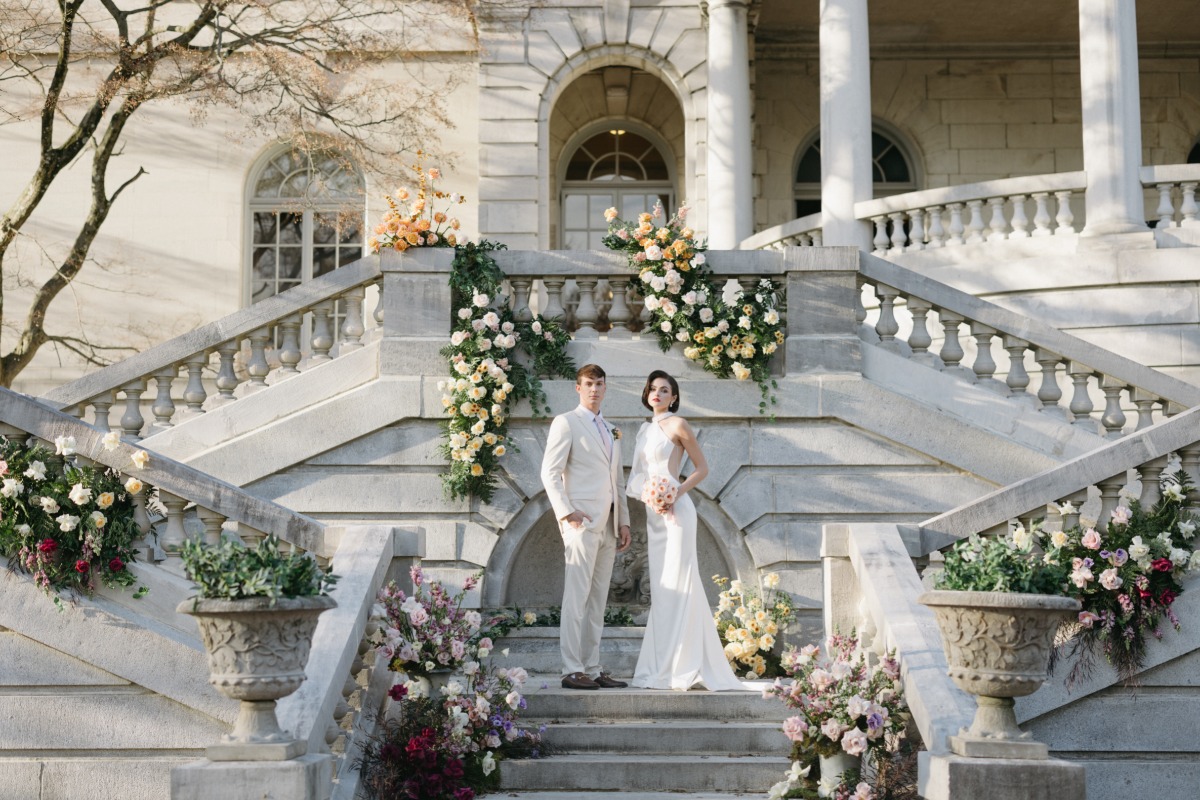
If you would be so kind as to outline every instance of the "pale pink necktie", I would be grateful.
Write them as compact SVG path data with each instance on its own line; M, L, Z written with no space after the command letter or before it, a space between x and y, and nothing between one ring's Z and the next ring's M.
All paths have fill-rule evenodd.
M607 455L611 458L612 454L612 439L608 432L599 415L595 415L593 419L602 441L605 443Z

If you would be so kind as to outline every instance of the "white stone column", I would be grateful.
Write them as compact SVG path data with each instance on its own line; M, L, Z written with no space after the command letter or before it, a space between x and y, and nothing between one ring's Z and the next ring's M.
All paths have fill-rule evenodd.
M851 245L867 251L872 249L870 224L856 219L854 207L857 202L870 200L873 194L870 68L867 0L821 0L819 14L820 120L822 179L823 245Z
M1140 174L1142 160L1140 103L1135 0L1079 0L1080 40L1080 62L1084 167L1087 174L1085 236L1093 236L1145 231L1144 202Z
M713 249L733 249L739 242L753 233L753 198L751 128L751 106L748 43L748 0L710 0L708 7L709 19L708 40L707 165L708 177L708 246Z

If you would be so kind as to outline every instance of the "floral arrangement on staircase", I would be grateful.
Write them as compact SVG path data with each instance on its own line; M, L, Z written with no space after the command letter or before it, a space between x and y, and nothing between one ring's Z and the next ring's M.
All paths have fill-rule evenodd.
M686 225L687 205L659 226L657 221L665 214L660 203L651 212L640 214L636 222L621 220L615 207L604 212L610 229L603 242L607 248L627 254L630 266L638 272L634 286L651 314L651 326L664 353L677 343L682 344L684 355L718 377L757 381L763 393L759 413L766 413L768 404L776 401L769 391L777 386L770 374L770 357L786 339L778 310L779 288L770 278L762 278L752 291L731 282L720 288L706 264L705 245L696 240L694 230Z
M1195 549L1197 521L1188 508L1194 489L1185 471L1181 470L1162 479L1160 500L1148 509L1135 499L1112 510L1106 530L1077 524L1065 530L1046 533L1038 526L1028 533L1014 532L1014 538L1025 537L1041 540L1046 560L1060 564L1069 574L1061 592L1082 602L1069 652L1076 659L1068 678L1068 684L1090 672L1096 652L1102 653L1124 682L1131 682L1144 665L1149 637L1161 638L1164 620L1179 631L1181 623L1171 606L1183 591L1182 579L1187 572L1200 568L1200 556ZM1063 514L1076 511L1072 508L1061 508Z
M539 757L543 747L541 732L520 727L517 720L526 703L521 691L529 675L521 667L495 668L487 664L501 619L485 620L479 612L463 608L464 595L477 585L478 576L469 577L460 591L453 593L436 580L428 580L419 566L409 571L415 591L409 595L391 584L379 593L389 622L373 643L392 671L403 674L388 694L393 704L375 734L368 739L359 762L363 788L368 798L406 797L415 800L468 800L499 786L499 763L506 758Z
M147 490L141 479L85 463L76 453L76 439L66 436L56 439L54 453L41 444L29 445L9 439L0 439L0 551L12 567L31 574L36 584L62 608L60 593L73 590L90 595L97 586L132 588L138 580L128 568L137 558L136 542L144 536L136 518L136 498ZM131 465L135 470L144 467L149 457L143 450L135 452ZM116 449L120 436L113 431L103 438L106 449ZM147 589L140 587L133 596L142 597Z
M763 576L764 593L762 597L742 582L715 574L712 579L722 590L718 597L718 605L714 618L726 657L735 673L744 673L746 678L776 677L785 674L781 656L775 652L779 638L795 618L795 610L788 593L778 591L779 577L775 572Z
M490 253L506 247L493 242L468 243L459 236L460 221L447 215L450 208L464 201L462 195L435 190L433 183L441 177L439 169L423 169L419 150L417 163L411 165L417 184L415 196L403 187L387 198L389 208L368 242L374 252L390 248L401 252L416 247L455 247L450 280L453 312L449 345L441 351L449 365L449 377L438 384L446 416L442 453L450 463L443 475L443 488L451 499L474 496L487 503L494 494L501 459L516 447L508 435L507 420L513 404L529 398L535 415L549 413L539 376L574 378L575 367L565 348L571 337L559 320L530 315L527 309L511 309L501 290L506 277ZM431 202L446 200L447 211L432 210Z
M908 719L898 661L889 653L873 667L853 636L834 634L828 640L826 657L815 644L787 652L783 658L784 670L790 681L779 680L763 694L777 696L786 706L799 712L783 722L783 732L793 743L794 770L772 792L773 797L810 797L814 796L870 800L875 797L875 788L861 779L861 758L872 755L877 763L900 748ZM818 766L818 775L812 776L811 767Z

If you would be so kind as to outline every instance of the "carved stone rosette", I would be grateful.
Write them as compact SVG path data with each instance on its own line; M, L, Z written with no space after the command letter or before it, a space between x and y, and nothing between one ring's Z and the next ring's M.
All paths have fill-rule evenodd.
M1046 745L1034 741L1016 725L1013 698L1034 693L1045 680L1054 636L1060 624L1080 609L1078 600L1059 596L990 592L933 591L922 594L917 600L934 611L942 638L950 676L959 688L976 697L978 707L971 728L951 738L951 749L960 755L978 757L1023 758L1048 758Z
M273 606L267 597L239 600L187 599L176 610L196 617L210 664L210 682L220 693L241 702L238 718L232 731L222 738L222 746L207 749L209 760L272 760L293 758L304 753L304 746L279 728L275 712L276 700L294 692L305 679L305 671L318 615L337 605L329 596L278 599Z

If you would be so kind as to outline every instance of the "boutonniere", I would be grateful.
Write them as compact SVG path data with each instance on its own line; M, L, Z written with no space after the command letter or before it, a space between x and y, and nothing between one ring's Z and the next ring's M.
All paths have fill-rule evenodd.
M619 441L622 435L620 429L616 427L610 428L610 433L614 441Z

